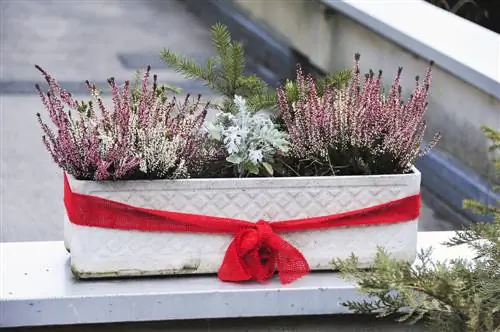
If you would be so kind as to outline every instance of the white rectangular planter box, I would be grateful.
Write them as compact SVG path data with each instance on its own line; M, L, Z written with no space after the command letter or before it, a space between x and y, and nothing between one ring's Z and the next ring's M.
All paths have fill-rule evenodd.
M82 181L69 178L71 187L74 192L96 196L140 207L241 219L255 222L260 219L276 221L328 215L377 205L420 193L420 173L414 168L413 173L401 175L347 176L275 178L158 180L150 181L108 181L104 182ZM80 278L153 275L216 273L222 261L227 247L232 239L232 235L189 233L128 231L74 225L66 222L66 239L71 250L71 265L73 273ZM355 253L364 267L371 267L378 246L383 246L395 257L402 260L413 261L416 255L418 219L405 222L359 227L347 227L298 232L284 233L282 237L303 253L312 270L329 270L333 258L347 258L351 253Z

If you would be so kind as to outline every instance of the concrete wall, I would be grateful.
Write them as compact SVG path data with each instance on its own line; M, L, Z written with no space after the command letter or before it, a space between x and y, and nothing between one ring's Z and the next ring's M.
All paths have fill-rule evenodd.
M333 11L329 6L310 0L278 1L247 0L232 0L233 4L253 19L266 26L280 37L288 41L292 47L309 58L310 62L326 72L352 66L354 52L359 52L361 56L361 66L363 72L371 68L375 70L383 69L385 78L384 83L390 84L398 66L403 66L403 90L407 96L414 85L414 76L424 74L428 60L384 37L360 23L338 12ZM500 130L500 100L442 68L440 63L436 62L431 89L428 114L428 132L430 137L434 132L439 130L443 136L438 146L443 151L456 157L478 174L492 180L494 173L492 163L486 161L491 157L487 151L488 143L484 138L480 126L487 125ZM459 37L451 34L449 38ZM422 21L422 25L431 23ZM500 73L500 57L498 69Z

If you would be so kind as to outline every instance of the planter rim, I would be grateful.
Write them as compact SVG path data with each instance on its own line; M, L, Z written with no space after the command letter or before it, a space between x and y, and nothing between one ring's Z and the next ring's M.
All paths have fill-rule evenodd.
M176 179L132 180L105 180L101 181L91 180L79 180L66 172L65 173L72 182L81 183L99 183L103 184L122 183L145 183L158 182L160 181L180 184L197 182L199 183L212 182L216 181L220 183L228 183L236 181L241 182L252 182L259 181L260 183L271 182L275 183L282 182L287 182L292 180L304 182L311 181L316 181L321 178L326 180L339 179L350 179L354 180L359 179L373 178L384 179L398 179L410 177L421 176L420 172L413 164L411 168L411 173L401 174L386 174L364 175L350 175L328 176L305 176L283 177L256 177L238 178L234 177L230 178L198 178Z

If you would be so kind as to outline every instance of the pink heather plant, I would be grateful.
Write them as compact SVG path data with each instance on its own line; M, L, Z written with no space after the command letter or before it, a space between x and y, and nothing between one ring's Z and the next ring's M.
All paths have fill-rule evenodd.
M94 99L87 103L79 102L68 92L61 88L57 81L40 67L36 66L48 82L49 90L45 95L37 84L36 88L57 131L53 131L42 121L41 114L36 114L44 134L43 141L54 161L60 168L78 179L89 180L115 180L127 178L164 178L187 177L193 172L199 171L207 160L215 157L218 151L205 144L206 136L201 130L208 106L201 106L200 98L191 105L188 95L183 104L178 104L174 98L167 100L156 82L156 74L154 78L153 87L149 87L150 71L149 66L143 77L139 93L132 93L129 81L119 88L112 77L108 80L111 90L113 109L106 108L96 88L87 81L87 85Z
M345 174L364 174L403 173L409 171L416 158L424 155L436 144L440 136L436 134L431 142L421 150L422 142L426 126L424 118L427 107L427 100L431 77L432 61L428 67L423 82L416 78L416 87L406 103L402 101L400 81L402 69L400 67L387 96L382 93L381 70L376 76L371 70L365 77L363 86L360 85L359 54L356 54L353 74L347 88L340 90L327 89L322 96L318 95L316 84L311 76L304 75L299 67L297 71L298 100L294 103L288 100L283 89L278 89L278 111L290 136L292 144L291 155L296 160L306 160L316 165L324 165L321 176L326 173L334 174L340 170Z

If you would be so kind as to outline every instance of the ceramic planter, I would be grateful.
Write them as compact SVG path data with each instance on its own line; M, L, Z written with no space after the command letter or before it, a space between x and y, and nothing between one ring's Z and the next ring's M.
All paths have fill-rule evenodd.
M251 221L263 220L275 221L327 215L373 206L420 193L420 173L414 168L413 173L401 175L347 176L240 179L203 179L138 181L107 181L103 182L81 181L69 178L71 187L74 192L96 196L140 207L241 219ZM80 278L128 276L216 273L233 236L211 234L129 231L80 226L67 223L66 241L71 250L71 265L73 273ZM409 261L415 260L418 219L405 222L359 227L347 227L288 233L281 235L304 254L312 270L330 270L333 258L347 258L351 253L355 253L364 267L371 267L378 246L383 246L396 258Z

